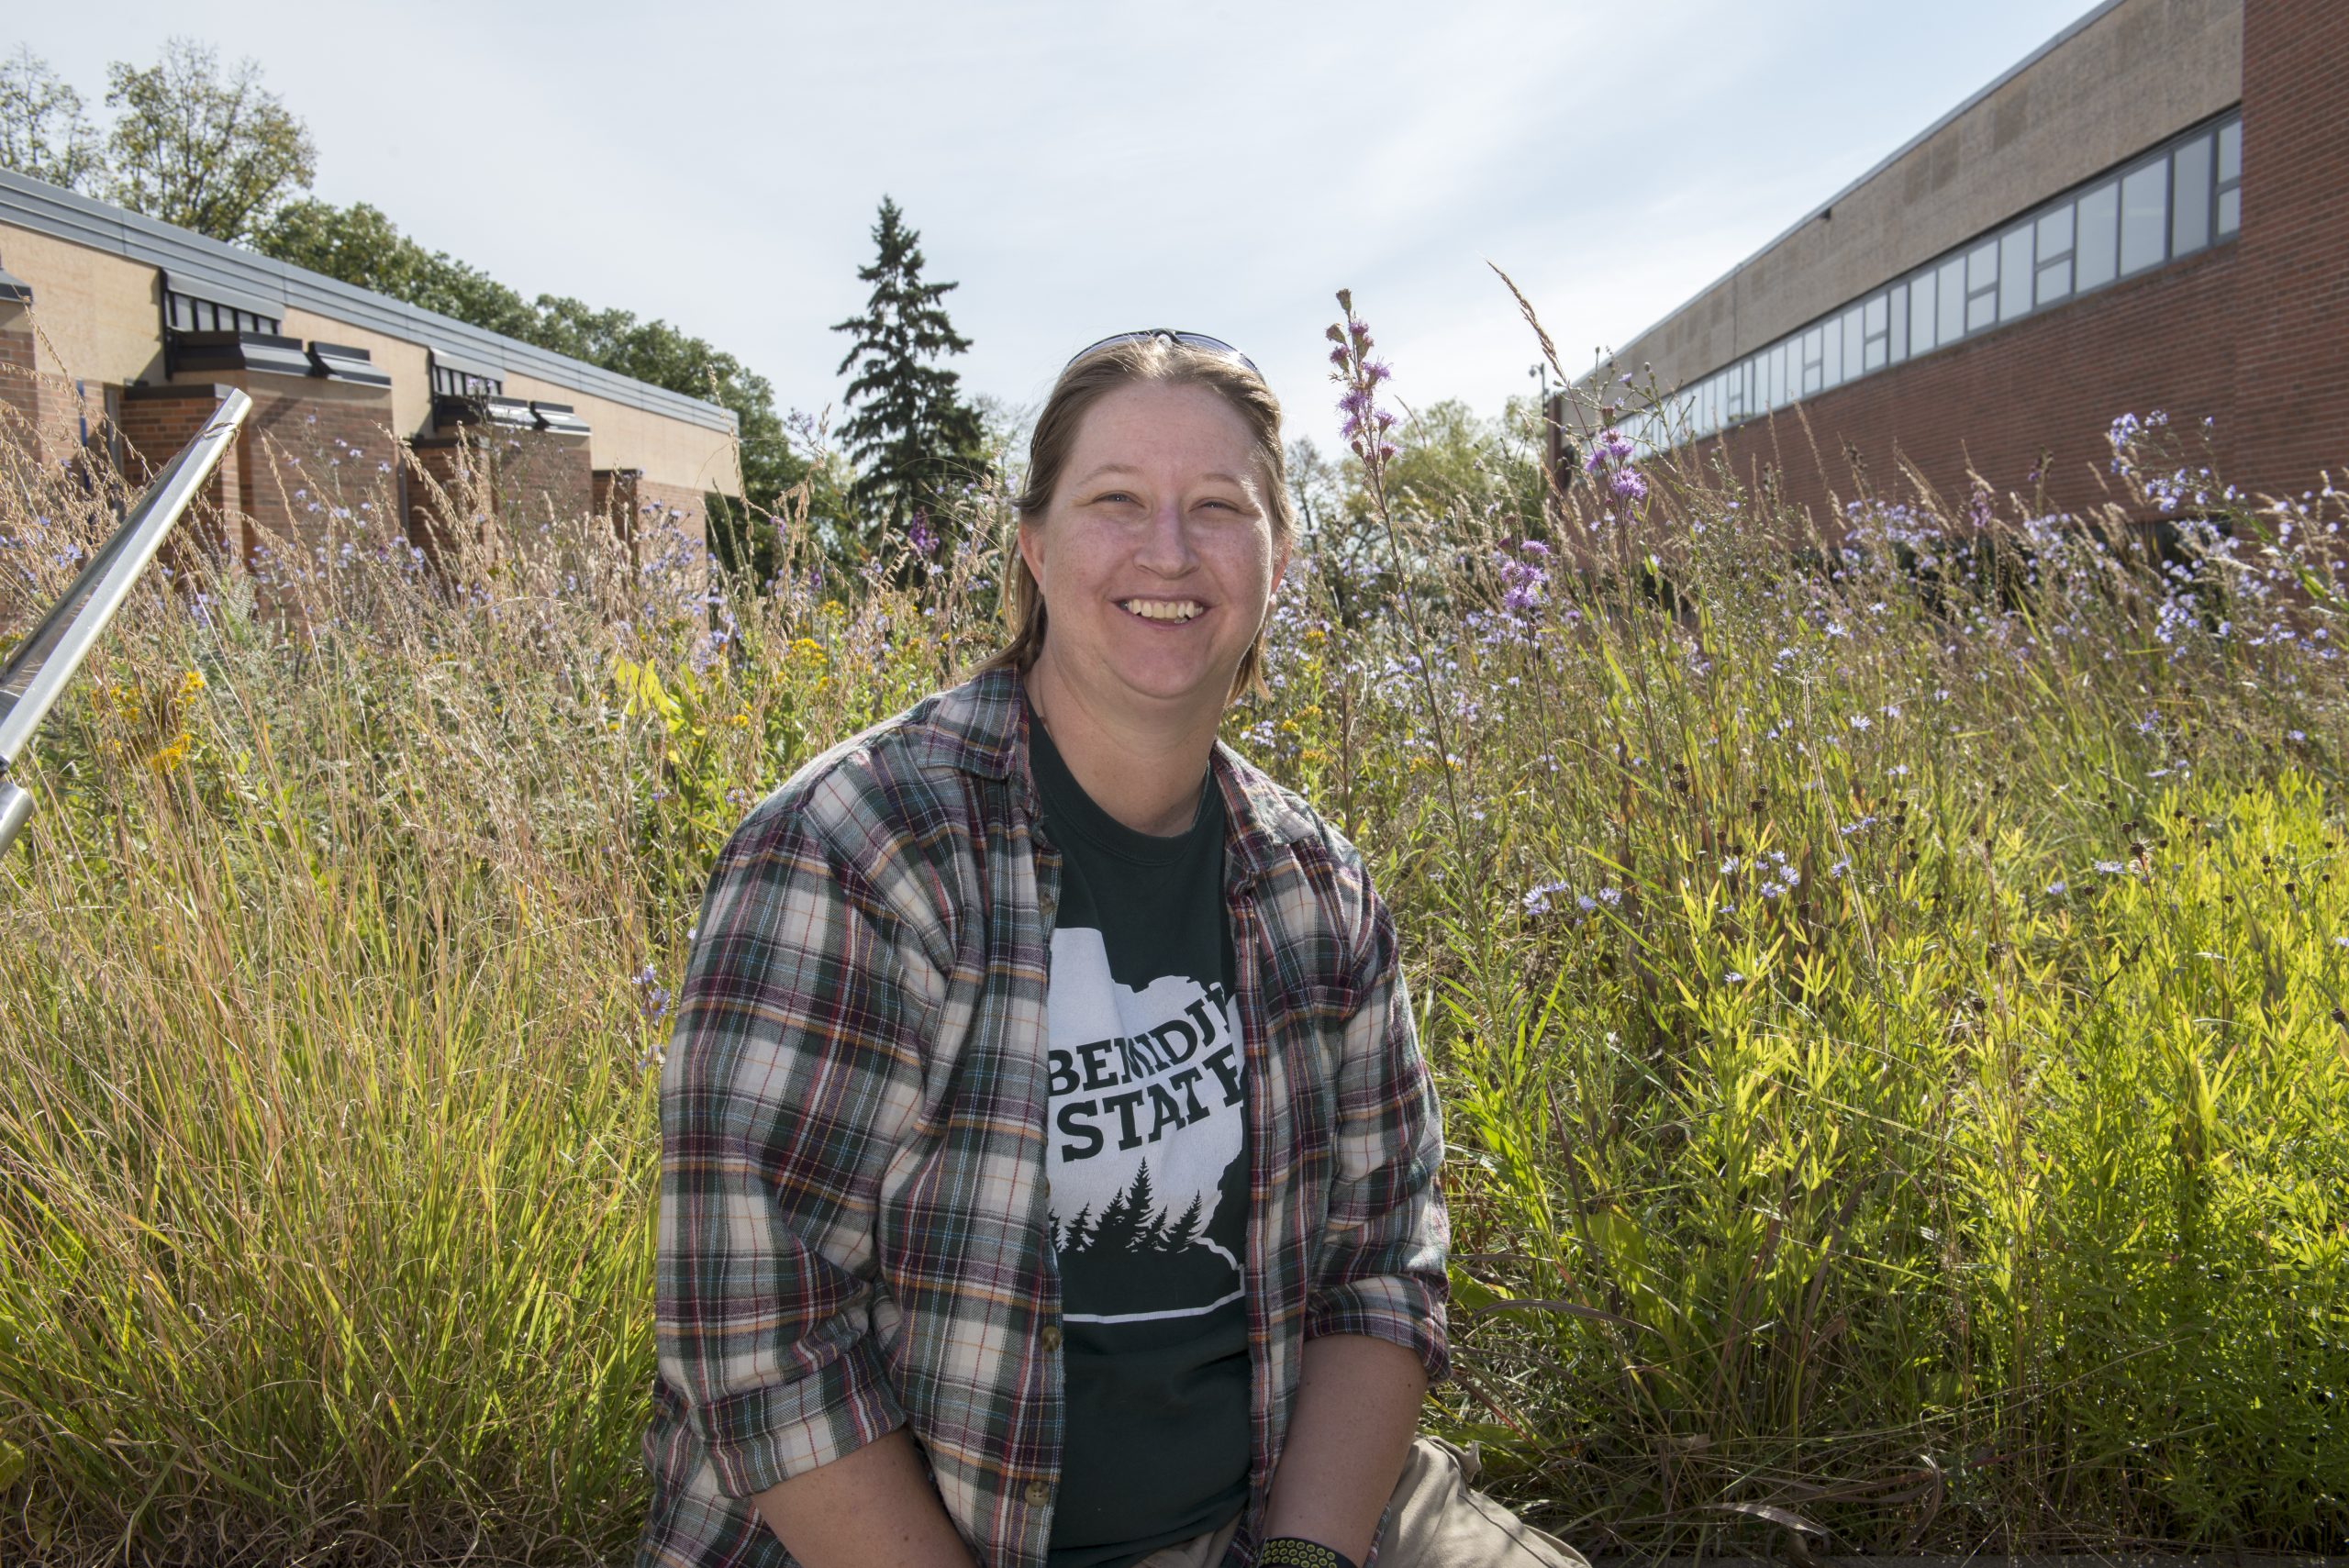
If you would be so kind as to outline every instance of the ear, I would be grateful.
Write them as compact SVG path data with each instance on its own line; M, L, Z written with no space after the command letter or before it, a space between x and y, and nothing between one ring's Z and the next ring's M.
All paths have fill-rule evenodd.
M1023 518L1016 527L1016 545L1021 561L1036 582L1040 594L1042 576L1041 562L1042 551L1038 527Z

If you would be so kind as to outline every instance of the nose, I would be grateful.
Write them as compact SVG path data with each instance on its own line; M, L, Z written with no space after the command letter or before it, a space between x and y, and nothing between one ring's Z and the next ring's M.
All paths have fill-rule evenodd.
M1185 514L1177 499L1162 500L1152 511L1135 557L1137 564L1158 574L1171 577L1185 574L1196 565L1197 558L1189 532Z

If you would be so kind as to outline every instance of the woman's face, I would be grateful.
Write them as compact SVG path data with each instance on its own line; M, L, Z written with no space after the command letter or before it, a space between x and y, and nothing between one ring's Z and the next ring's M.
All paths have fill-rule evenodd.
M1131 723L1195 722L1205 713L1220 713L1244 651L1254 639L1286 565L1287 547L1274 538L1272 511L1247 422L1221 395L1205 387L1130 383L1103 395L1083 417L1065 468L1041 521L1020 527L1018 548L1041 589L1048 618L1039 670L1052 682L1067 684L1099 718Z

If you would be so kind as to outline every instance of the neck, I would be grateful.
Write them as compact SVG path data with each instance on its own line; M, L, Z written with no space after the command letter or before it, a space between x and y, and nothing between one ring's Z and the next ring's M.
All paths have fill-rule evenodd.
M1219 711L1174 716L1171 722L1136 723L1131 717L1103 715L1098 705L1087 705L1078 688L1060 677L1048 660L1041 656L1023 675L1031 716L1044 722L1055 748L1085 794L1115 820L1140 832L1163 836L1182 832L1194 822L1221 716Z

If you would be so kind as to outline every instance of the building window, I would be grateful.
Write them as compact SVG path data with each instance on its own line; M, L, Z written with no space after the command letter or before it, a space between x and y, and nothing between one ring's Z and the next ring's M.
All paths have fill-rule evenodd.
M2241 123L2239 110L2143 153L2114 173L2035 207L1988 234L1745 357L1665 406L1686 427L1666 431L1655 421L1653 446L1706 435L2071 299L2232 238L2241 224Z
M503 394L502 378L466 370L442 361L436 356L431 366L431 388L435 395L455 397L498 395Z
M281 317L263 315L257 311L175 291L165 292L165 325L173 331L234 331L277 335L280 331Z
M2221 126L2217 133L2216 187L2217 233L2222 237L2232 236L2240 226L2241 123L2238 119Z

